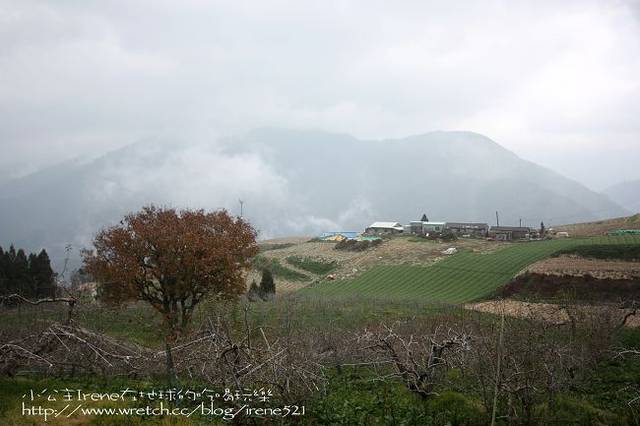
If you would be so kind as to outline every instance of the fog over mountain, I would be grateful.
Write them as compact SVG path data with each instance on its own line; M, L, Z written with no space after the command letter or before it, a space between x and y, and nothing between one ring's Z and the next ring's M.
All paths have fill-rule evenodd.
M425 211L432 220L494 222L496 210L500 212L501 224L518 224L521 218L526 225L538 226L541 220L550 225L624 215L627 211L606 197L556 173L520 158L485 136L469 132L435 132L398 139L382 140L362 140L346 135L312 131L263 129L208 144L150 140L140 142L92 159L70 161L0 185L0 246L12 243L32 249L46 246L59 269L68 243L73 245L72 264L77 265L77 248L89 245L91 238L101 227L115 223L125 214L149 203L178 207L215 209L224 207L235 214L239 213L239 198L245 202L245 215L260 231L260 238L290 235L308 235L331 230L361 230L373 220L406 221L418 219Z
M197 0L174 2L112 0L107 2L72 1L0 0L0 184L80 155L95 156L159 134L171 140L191 141L204 137L234 134L261 127L314 128L350 134L362 139L397 138L434 129L470 129L490 136L511 151L598 190L627 179L639 179L640 52L640 4L637 0L497 1L488 2L380 1L307 1L213 2Z
M604 190L603 193L607 195L611 199L627 209L635 213L640 211L640 178L639 180L627 181L612 186Z

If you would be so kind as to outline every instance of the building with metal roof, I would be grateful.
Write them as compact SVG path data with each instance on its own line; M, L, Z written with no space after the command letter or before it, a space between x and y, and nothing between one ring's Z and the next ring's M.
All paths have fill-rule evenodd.
M467 235L480 236L484 237L488 235L489 229L489 225L486 223L464 222L447 222L446 228L456 234L461 235Z
M395 222L374 222L366 228L365 232L368 234L395 234L403 232L404 228L401 223Z
M531 228L527 227L503 226L492 226L489 231L489 236L498 240L510 240L529 239L531 232Z

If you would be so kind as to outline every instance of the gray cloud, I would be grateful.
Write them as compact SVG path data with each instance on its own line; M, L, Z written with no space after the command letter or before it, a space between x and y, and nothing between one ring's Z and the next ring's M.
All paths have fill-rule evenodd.
M438 129L466 129L484 133L519 154L598 188L626 178L639 178L636 166L640 160L638 115L640 110L640 22L634 1L541 1L437 2L249 1L245 2L171 1L104 2L0 0L0 180L78 155L95 155L151 136L200 143L252 128L264 126L309 127L349 133L366 138L394 137ZM180 181L176 182L176 196L182 194Z

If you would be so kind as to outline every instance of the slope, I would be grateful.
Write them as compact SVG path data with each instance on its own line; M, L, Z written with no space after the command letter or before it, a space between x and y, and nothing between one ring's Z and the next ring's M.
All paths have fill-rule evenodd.
M622 182L606 189L602 192L617 203L634 213L640 212L640 179L638 180Z
M465 303L487 296L498 287L504 284L528 266L560 250L587 244L640 244L640 237L600 237L584 239L566 239L515 244L494 252L486 254L463 252L427 267L398 265L376 267L349 281L326 281L312 287L301 290L301 294L311 297L322 297L337 298L350 297L399 300L418 300L426 302L457 303Z

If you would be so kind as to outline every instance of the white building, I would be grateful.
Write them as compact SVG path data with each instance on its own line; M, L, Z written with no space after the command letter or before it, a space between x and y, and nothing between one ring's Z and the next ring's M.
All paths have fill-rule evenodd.
M366 228L365 232L368 234L397 234L403 232L404 228L401 223L395 222L375 222Z

